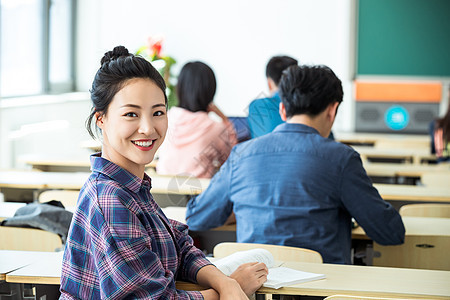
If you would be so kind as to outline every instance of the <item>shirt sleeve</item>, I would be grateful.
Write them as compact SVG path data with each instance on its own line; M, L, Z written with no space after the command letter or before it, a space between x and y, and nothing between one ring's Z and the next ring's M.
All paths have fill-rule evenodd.
M175 274L164 267L158 255L152 250L150 245L157 245L162 249L170 238L166 230L167 235L160 230L154 230L151 234L142 224L136 214L122 204L119 197L131 197L125 192L119 189L98 197L102 211L96 212L91 221L92 226L101 230L95 230L98 234L93 236L93 245L92 249L100 283L101 294L102 298L113 299L123 299L129 297L139 299L204 299L199 292L190 292L177 290L175 284ZM158 239L152 243L151 239Z
M175 220L169 219L178 244L180 248L181 256L181 264L179 272L180 272L180 279L197 283L197 274L199 270L205 266L213 264L208 260L206 259L203 252L193 245L193 240L188 234L188 226Z
M223 164L218 173L215 174L206 190L196 197L190 199L187 206L186 217L187 224L191 230L197 231L206 230L217 227L222 226L233 211L233 205L230 196L230 184L232 169L232 163L235 151L234 147L227 161Z
M400 215L391 204L383 200L369 178L364 169L358 153L353 152L342 172L341 190L342 200L344 205L351 215L364 230L369 237L376 242L382 245L395 245L404 243L405 229Z

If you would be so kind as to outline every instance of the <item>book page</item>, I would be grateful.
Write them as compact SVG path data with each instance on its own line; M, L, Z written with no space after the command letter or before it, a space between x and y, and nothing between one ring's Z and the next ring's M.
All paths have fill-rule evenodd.
M252 262L260 262L265 263L268 268L273 267L274 263L274 259L272 254L267 250L259 248L249 250L236 252L226 257L214 261L214 265L226 275L228 276L232 274L241 264Z
M277 289L286 286L314 280L322 279L326 277L324 274L320 274L301 271L289 268L283 267L279 267L275 268L270 268L267 280L262 286Z

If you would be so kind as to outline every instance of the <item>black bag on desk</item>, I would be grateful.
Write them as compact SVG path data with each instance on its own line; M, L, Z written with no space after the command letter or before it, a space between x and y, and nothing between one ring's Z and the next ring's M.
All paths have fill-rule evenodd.
M58 234L61 237L63 245L65 243L73 214L65 209L61 202L53 200L45 203L32 203L20 208L15 212L14 216L3 221L1 225L3 226L26 227L38 228L41 229Z

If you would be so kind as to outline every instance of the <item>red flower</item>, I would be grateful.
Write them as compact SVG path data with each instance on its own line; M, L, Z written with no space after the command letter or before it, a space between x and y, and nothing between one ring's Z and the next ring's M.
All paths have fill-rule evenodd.
M163 38L161 37L149 37L148 40L148 47L149 55L155 57L160 57L162 48Z

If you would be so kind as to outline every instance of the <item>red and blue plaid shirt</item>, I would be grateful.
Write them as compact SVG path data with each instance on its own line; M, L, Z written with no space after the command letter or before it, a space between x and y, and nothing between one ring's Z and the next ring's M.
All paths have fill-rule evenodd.
M175 279L196 282L197 272L203 267L210 264L202 252L193 245L192 240L187 233L188 229L186 225L167 218L150 195L151 180L146 174L142 180L109 161L94 154L91 158L93 172L81 190L76 210L71 225L64 255L61 280L61 299L204 299L200 293L177 290L175 286Z

